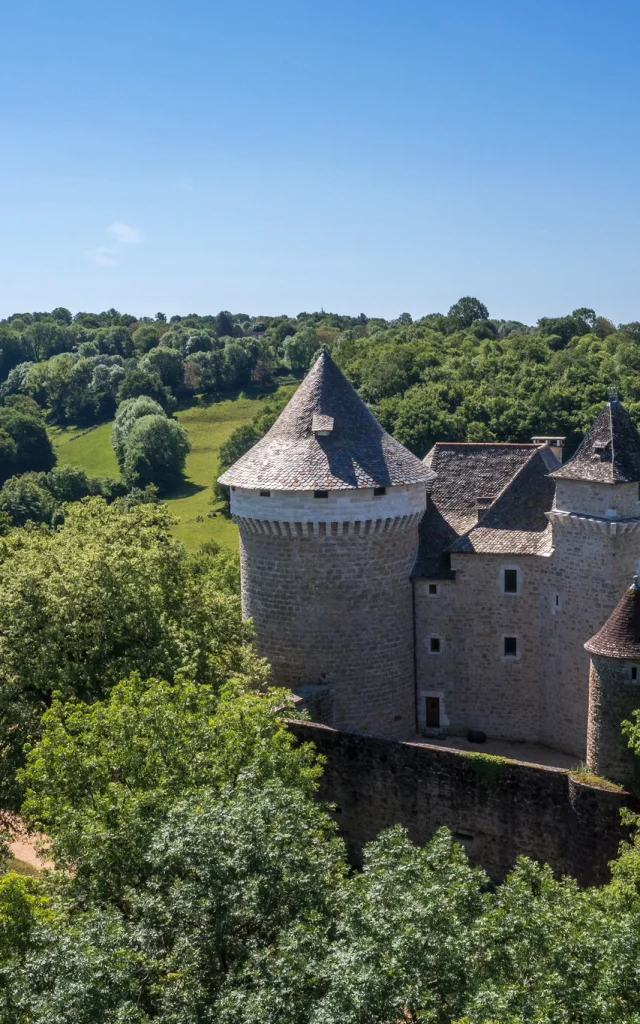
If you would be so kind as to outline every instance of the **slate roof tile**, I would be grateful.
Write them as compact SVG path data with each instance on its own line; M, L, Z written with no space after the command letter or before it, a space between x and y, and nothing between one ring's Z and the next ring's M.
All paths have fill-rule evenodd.
M269 432L219 478L222 484L253 489L286 490L332 490L426 483L433 479L433 471L385 431L334 362L326 350L320 356ZM326 436L314 434L315 430L331 430Z
M640 586L637 575L631 586L625 593L616 607L605 623L601 630L584 645L585 649L592 654L616 658L640 661Z
M618 400L611 400L604 408L572 457L553 474L555 478L611 483L640 482L640 436L635 425L622 405Z
M420 525L420 548L414 572L415 576L445 578L451 577L449 549L456 540L476 525L478 518L478 498L490 498L487 509L538 449L534 444L470 443L437 442L423 462L436 472L436 478L431 489L426 512Z
M490 507L483 513L477 524L448 548L449 552L546 555L551 551L551 526L545 514L553 507L555 495L555 485L549 474L559 466L559 461L546 445L533 452L526 463L519 469Z

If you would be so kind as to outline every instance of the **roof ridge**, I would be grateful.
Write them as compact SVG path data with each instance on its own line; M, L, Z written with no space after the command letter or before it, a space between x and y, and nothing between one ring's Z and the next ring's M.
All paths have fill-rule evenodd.
M507 482L499 493L495 497L491 504L484 510L482 516L465 533L461 535L460 539L467 537L476 529L480 526L489 513L494 510L503 497L507 495L525 469L530 466L533 459L539 454L540 450L543 446L534 446L535 449L524 463L518 467L512 476Z

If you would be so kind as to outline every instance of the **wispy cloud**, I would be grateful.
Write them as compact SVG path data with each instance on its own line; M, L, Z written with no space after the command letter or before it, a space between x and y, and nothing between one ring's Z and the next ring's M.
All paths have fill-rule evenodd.
M109 267L117 265L116 252L115 247L99 246L88 251L87 256L93 263L100 266Z
M128 225L118 221L114 221L107 229L107 233L113 237L119 244L139 244L142 240L142 235L138 230Z

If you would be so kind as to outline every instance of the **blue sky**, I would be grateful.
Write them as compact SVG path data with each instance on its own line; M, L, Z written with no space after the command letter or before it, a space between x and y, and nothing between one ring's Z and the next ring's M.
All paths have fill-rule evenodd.
M638 102L640 5L630 0L386 0L180 0L23 1L3 6L0 75L0 314L65 305L75 311L115 308L144 315L218 311L277 314L319 309L386 316L444 311L462 294L477 294L495 316L531 321L586 305L617 321L640 319L640 235Z

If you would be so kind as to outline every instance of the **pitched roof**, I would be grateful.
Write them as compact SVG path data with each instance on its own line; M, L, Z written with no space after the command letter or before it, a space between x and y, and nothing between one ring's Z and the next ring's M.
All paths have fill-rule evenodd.
M421 523L419 555L413 575L429 577L445 577L451 575L448 550L457 539L475 526L478 520L478 499L489 498L487 509L538 449L535 444L465 443L438 442L425 458L424 463L437 473L431 490L427 510Z
M583 646L590 653L615 658L634 660L640 661L640 584L636 575L633 582L599 632Z
M222 484L255 489L288 490L328 490L426 483L433 478L433 471L388 434L384 430L337 366L326 350L320 356L269 432L219 478Z
M611 483L640 482L640 435L622 404L616 399L607 403L571 459L553 474L556 478Z
M551 551L551 526L546 515L553 505L555 494L555 485L549 474L559 466L559 461L547 445L533 451L526 463L518 470L498 497L481 516L478 523L449 547L449 552L470 553L524 554L545 555Z

